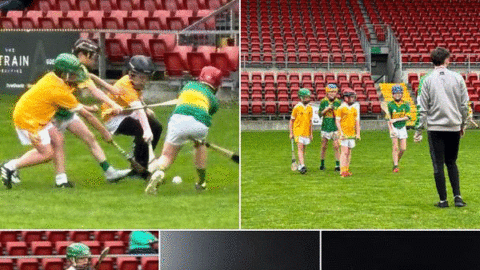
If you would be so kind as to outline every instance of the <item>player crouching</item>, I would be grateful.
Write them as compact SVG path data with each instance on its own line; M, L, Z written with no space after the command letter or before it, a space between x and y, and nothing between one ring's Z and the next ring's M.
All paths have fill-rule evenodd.
M86 245L82 243L73 243L68 246L66 250L67 266L68 266L67 270L88 270L92 269L91 254L90 248Z
M73 94L73 92L79 83L85 80L86 75L78 59L73 54L61 54L54 60L54 71L48 73L39 80L34 86L21 96L15 107L13 114L13 118L18 137L23 145L32 145L36 148L28 152L18 159L14 159L9 161L1 167L1 175L5 186L10 189L14 181L19 180L14 177L15 171L22 168L40 164L49 160L53 159L56 169L56 187L74 187L68 180L65 171L65 162L63 152L63 136L52 123L53 118L58 108L63 108L72 112L80 111L82 107Z
M326 150L328 145L328 141L332 140L336 160L335 165L335 171L340 171L340 164L339 159L340 153L338 135L338 130L335 121L335 112L341 104L341 100L337 99L338 89L337 85L333 84L329 84L326 88L326 97L322 99L319 107L319 116L323 118L322 122L321 131L322 142L321 149L321 161L320 170L325 170L325 160Z
M291 118L289 123L290 139L294 139L297 144L298 150L298 155L299 165L298 170L301 174L305 174L307 171L304 160L305 146L309 144L313 140L312 129L312 124L313 110L309 103L311 99L310 94L311 96L310 89L303 88L298 91L298 97L302 101L295 105L292 111Z
M406 121L410 119L410 108L409 104L402 100L403 96L403 89L401 85L394 85L392 88L392 95L394 100L388 103L388 111L391 117L388 125L390 132L390 136L392 140L392 150L393 168L393 172L395 173L399 172L398 164L400 160L406 149L408 136L406 128Z
M336 111L336 125L340 133L340 143L341 147L340 162L340 173L342 177L348 177L352 175L349 169L351 158L351 152L355 145L355 139L360 140L360 111L357 103L355 103L356 99L356 93L352 89L348 88L344 90L343 95L344 101Z
M172 165L181 149L182 145L191 140L194 140L195 154L195 163L199 179L195 186L197 190L202 190L206 188L206 176L207 150L205 144L200 142L206 139L211 123L212 116L217 112L219 106L218 101L215 95L221 83L222 73L220 70L212 66L207 66L202 69L197 81L190 82L183 87L178 96L178 102L168 122L167 133L161 156L150 164L149 171L153 173L149 182L145 190L146 194L156 194L158 185L162 182L165 175L165 171Z

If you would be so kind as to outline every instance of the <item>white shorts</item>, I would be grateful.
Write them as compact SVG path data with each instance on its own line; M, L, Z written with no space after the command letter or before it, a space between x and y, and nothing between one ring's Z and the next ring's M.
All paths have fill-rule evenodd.
M333 132L329 132L321 131L321 137L324 138L325 138L329 140L337 140L339 136L338 135L338 131Z
M400 129L393 127L392 130L392 132L394 136L393 138L403 139L407 139L408 138L408 134L406 128L407 127L404 127Z
M169 120L167 130L167 134L165 140L167 142L174 145L181 145L193 139L196 140L202 140L206 139L208 132L209 128L204 124L198 121L192 116L177 114L173 114Z
M345 146L349 148L354 148L356 145L355 139L344 139L346 140L342 140L340 144L341 146Z
M136 117L133 117L133 115L115 115L106 122L105 121L105 126L108 131L113 134L115 134L116 131L125 118L130 117L137 119Z
M39 140L40 138L41 145L47 145L51 143L51 139L49 134L49 130L54 127L52 123L48 123L45 127L38 132ZM31 134L29 131L22 129L16 127L17 134L20 141L22 145L32 145L32 142L30 138Z
M58 130L63 133L73 121L77 120L81 120L80 119L77 114L74 114L70 119L66 120L61 120L55 119L53 122L53 123Z
M303 145L307 145L311 143L309 142L311 142L309 137L299 136L298 136L296 141L298 142L296 143L302 143Z

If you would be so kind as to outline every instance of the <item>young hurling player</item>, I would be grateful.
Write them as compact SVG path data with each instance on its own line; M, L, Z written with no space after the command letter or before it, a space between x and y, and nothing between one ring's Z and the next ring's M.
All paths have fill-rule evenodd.
M320 170L325 170L325 155L329 140L332 140L333 146L335 153L335 171L340 171L340 164L339 159L340 153L339 149L338 130L335 121L335 112L341 104L341 100L337 99L338 89L337 85L333 84L328 84L326 88L326 97L322 99L320 105L318 113L320 117L323 117L321 129L322 144L321 147L321 161Z
M310 96L311 94L309 89L303 88L298 91L298 96L301 101L295 105L292 111L291 118L289 123L290 139L294 139L297 144L298 150L298 155L299 165L298 170L301 174L305 174L307 170L304 159L305 151L305 147L313 140L312 127L313 110L309 103L311 99Z
M410 113L410 108L409 104L402 100L403 96L403 89L401 85L394 85L392 88L392 95L394 100L388 103L388 111L391 117L389 125L390 136L392 140L392 150L393 168L393 172L395 173L399 172L398 164L407 147L407 140L408 136L406 128L406 121L411 120Z

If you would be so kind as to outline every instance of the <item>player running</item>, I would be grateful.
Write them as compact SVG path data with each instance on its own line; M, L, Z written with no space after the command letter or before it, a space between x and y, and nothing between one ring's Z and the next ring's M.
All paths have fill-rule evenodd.
M117 170L107 162L106 156L92 132L88 128L84 122L78 117L76 113L60 108L55 115L55 121L53 122L57 129L62 132L68 130L74 134L88 146L90 151L97 161L104 172L107 182L115 182L125 177L130 173L131 169L123 170ZM115 87L105 82L96 76L89 73L87 67L92 68L96 65L99 49L98 45L93 41L86 39L80 39L75 42L72 52L79 60L85 73L89 75L86 80L77 85L77 89L81 90L86 89L102 100L104 100L112 107L120 111L121 107L105 95L101 90L97 88L94 82L91 78L93 77L98 84L101 85L111 93L115 94L119 92ZM96 111L96 107L85 106L78 113L94 127L98 130L107 143L112 140L112 135L105 128L102 124L90 111Z
M72 243L67 247L66 252L67 266L67 270L88 270L92 268L91 256L91 252L89 247L82 243Z
M356 98L356 94L351 88L346 88L343 93L344 102L341 105L336 112L336 124L340 134L340 143L341 147L340 162L340 171L341 177L348 177L352 175L349 168L351 157L351 150L356 146L355 139L360 140L360 111L358 107L358 103L355 103Z
M195 186L197 190L202 190L206 188L206 174L207 152L206 146L203 142L206 138L211 124L212 116L217 112L219 105L218 101L215 95L221 83L222 73L220 70L212 66L205 66L201 71L197 81L192 81L183 87L178 96L178 103L171 116L168 123L167 133L161 156L153 161L148 170L153 173L145 191L148 194L156 194L158 185L162 182L165 175L165 171L172 165L181 149L182 145L190 140L194 140L195 156L195 164L199 180Z
M313 110L309 103L311 99L310 94L311 96L310 90L306 88L303 88L298 91L298 96L301 102L297 103L293 109L291 115L291 119L289 123L290 139L294 139L297 144L298 150L298 155L299 165L298 170L301 174L305 174L307 170L304 159L305 151L305 147L313 140L312 127Z
M329 140L332 140L333 146L335 153L335 171L340 171L340 164L339 160L340 154L338 135L338 130L335 121L335 112L341 104L341 100L336 97L338 93L338 89L337 85L333 84L328 84L326 88L326 97L321 100L318 114L321 117L323 117L321 129L322 144L321 147L321 161L320 170L325 170L325 155Z
M159 141L162 130L162 126L156 118L152 110L147 109L145 110L141 109L126 113L116 115L112 112L107 104L103 104L101 108L102 110L102 117L108 130L113 134L120 135L134 136L134 155L137 162L145 168L148 168L149 160L154 157L149 157L149 143L155 149ZM143 99L142 92L155 70L154 64L150 58L142 55L135 55L130 60L128 64L129 72L115 83L115 87L119 90L119 95L108 94L112 99L124 108L141 107L143 104ZM139 176L145 179L149 176L148 171Z
M388 111L391 117L388 127L390 132L390 136L392 140L392 150L393 168L393 172L395 173L399 172L398 164L407 147L407 140L408 136L406 128L406 121L411 120L410 112L410 108L409 104L402 100L403 96L403 89L401 85L394 85L392 88L392 95L394 100L388 103Z
M23 145L33 145L37 151L29 151L20 158L11 160L1 166L1 173L4 184L9 190L12 186L12 184L15 180L14 175L15 171L25 167L36 165L47 161L53 159L56 169L56 177L55 179L56 187L74 187L66 178L63 150L63 136L52 123L53 118L58 108L63 108L73 112L82 110L82 105L78 102L73 93L80 82L84 81L87 75L84 71L78 59L73 54L61 54L54 60L54 71L48 73L39 80L34 86L21 96L15 107L13 114L13 118L18 137Z

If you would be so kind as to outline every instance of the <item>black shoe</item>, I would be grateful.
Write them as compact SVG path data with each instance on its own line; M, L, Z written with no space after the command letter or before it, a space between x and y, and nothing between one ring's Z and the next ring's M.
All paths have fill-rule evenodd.
M435 204L435 206L439 208L445 208L449 207L448 202L449 201L445 201L441 202L441 201Z
M325 166L323 165L321 165L319 169L321 170L325 170Z
M14 172L15 171L8 169L3 163L2 166L0 168L1 177L4 185L5 185L7 189L11 189L12 187L12 179Z
M57 189L58 188L74 188L74 184L71 182L66 182L68 183L56 184Z
M304 166L298 171L302 174L304 174L308 171L307 170L306 166Z
M335 166L335 171L339 172L340 171L340 167L338 165L336 168Z
M455 202L455 207L463 207L467 205L460 196L456 196L454 200Z

